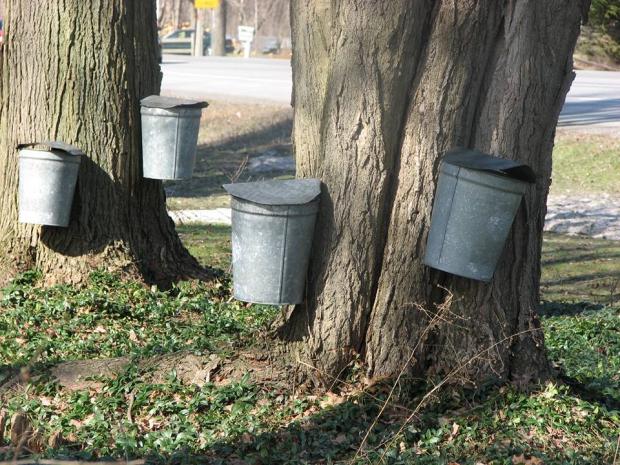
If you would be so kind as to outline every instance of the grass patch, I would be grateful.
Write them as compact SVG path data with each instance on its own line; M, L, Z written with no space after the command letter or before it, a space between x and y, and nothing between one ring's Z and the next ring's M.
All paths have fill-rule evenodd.
M544 238L542 260L542 277L541 288L543 299L550 302L576 304L581 307L581 302L591 306L612 305L620 301L620 242L602 239L597 239L581 236L570 236L553 233L545 233Z
M176 229L184 243L193 256L197 258L201 264L219 268L225 271L230 271L231 263L231 226L211 224L213 225L179 225Z
M620 194L620 138L601 135L583 134L573 131L561 131L557 133L553 154L553 166L551 194L577 195L601 193L612 194Z

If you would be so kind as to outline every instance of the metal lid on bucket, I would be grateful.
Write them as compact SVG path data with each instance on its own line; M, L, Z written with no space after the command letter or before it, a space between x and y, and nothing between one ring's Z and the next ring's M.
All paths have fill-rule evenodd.
M34 142L18 144L17 147L18 150L27 149L38 151L49 151L53 150L63 152L67 155L79 156L84 155L84 152L79 148L69 144L63 142L57 141L44 141L40 142Z
M318 198L321 192L321 183L319 179L293 179L289 180L275 180L256 182L227 184L222 187L232 196L244 200L263 205L301 205L309 203Z
M456 148L446 153L442 161L451 165L490 173L508 177L533 184L536 180L536 176L532 168L527 165L509 159L501 158L489 155L476 150L461 148Z
M155 95L151 95L142 99L140 102L143 107L165 109L170 109L193 108L199 109L208 107L208 103L205 101L189 99L185 99Z
M66 163L81 163L81 155L85 155L81 149L72 145L58 141L44 141L40 142L34 142L18 144L16 149L20 150L20 158L29 158L43 160L62 161ZM23 150L26 152L21 152Z

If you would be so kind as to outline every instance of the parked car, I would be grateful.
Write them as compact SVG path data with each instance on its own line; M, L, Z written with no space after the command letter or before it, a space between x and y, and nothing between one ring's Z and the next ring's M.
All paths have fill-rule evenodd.
M195 31L194 29L178 29L169 33L161 38L161 49L163 54L180 54L191 55L192 51L192 41L194 37ZM209 32L204 32L203 39L203 53L204 55L208 54L208 50L210 47L211 37Z
M3 21L1 17L0 20L0 44L4 43L3 42L3 34L4 36L3 27Z
M176 29L160 39L162 54L182 54L191 55L192 49L192 41L195 33L195 29ZM204 32L203 39L203 55L207 55L210 54L211 44L211 32ZM226 38L225 49L227 53L232 53L235 49L231 39Z
M275 54L279 52L281 44L277 37L264 37L261 42L262 42L260 49L261 53L266 54Z

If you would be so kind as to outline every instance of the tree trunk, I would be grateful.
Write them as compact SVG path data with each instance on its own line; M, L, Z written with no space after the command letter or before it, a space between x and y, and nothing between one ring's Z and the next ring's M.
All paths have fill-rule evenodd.
M147 281L164 284L183 277L208 275L182 245L166 212L162 182L141 178L140 98L159 93L161 75L158 63L155 3L146 1L100 0L93 3L74 0L51 2L43 9L34 2L11 0L4 4L7 38L2 55L2 74L0 84L0 224L2 277L6 278L15 272L34 267L42 270L48 282L80 282L92 269L101 268L142 275ZM81 164L70 226L63 228L18 224L18 161L17 144L44 140L59 140L80 147L86 154Z
M313 2L292 0L294 104L294 146L299 177L320 177L324 185L308 280L307 304L292 308L280 332L297 358L315 367L316 382L329 384L358 356L365 361L371 376L390 376L404 371L412 375L444 376L460 366L459 380L474 383L493 377L524 382L546 376L548 368L536 313L539 297L541 241L551 170L551 155L557 119L572 79L572 53L587 0L445 1L418 0ZM538 180L527 192L492 283L486 284L432 270L422 264L441 154L455 146L469 147L527 163L538 173ZM429 320L443 307L443 319L429 328Z
M227 4L226 0L221 0L220 5L215 11L212 35L212 50L214 56L226 56L226 51L225 43L226 41L226 24Z

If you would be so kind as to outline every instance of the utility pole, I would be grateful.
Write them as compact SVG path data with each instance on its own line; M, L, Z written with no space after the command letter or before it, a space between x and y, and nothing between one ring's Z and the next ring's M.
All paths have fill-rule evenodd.
M197 13L195 35L194 56L203 56L204 54L204 10L198 8Z

